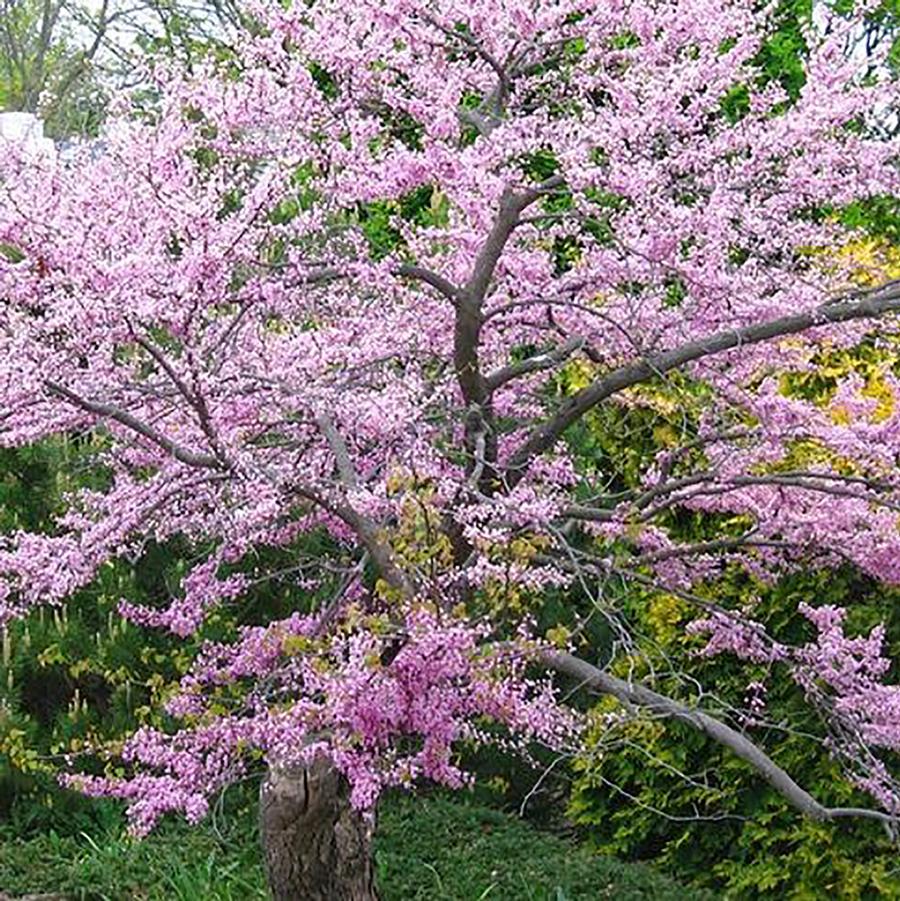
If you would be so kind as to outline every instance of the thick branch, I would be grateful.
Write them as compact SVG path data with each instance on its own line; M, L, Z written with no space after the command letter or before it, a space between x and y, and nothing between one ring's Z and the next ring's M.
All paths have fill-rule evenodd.
M338 473L342 483L349 489L357 488L358 482L357 474L348 449L343 437L338 430L330 416L326 414L321 414L316 417L316 423L326 440L335 458Z
M561 185L564 179L560 174L549 178L539 184L517 192L510 188L506 189L501 197L498 215L476 259L472 272L464 290L469 297L479 304L483 300L499 259L512 232L519 223L519 218L522 212L543 194Z
M465 430L466 449L472 467L476 436L483 431L486 436L485 461L481 489L488 492L495 479L496 437L493 427L489 392L480 368L479 351L483 321L483 302L504 249L519 220L520 213L546 192L562 184L562 176L554 176L539 184L519 191L507 186L502 195L498 214L477 256L468 280L459 293L454 326L454 369L467 410Z
M567 428L604 400L623 390L695 361L739 347L805 331L816 327L876 317L900 310L900 282L891 282L865 295L825 304L811 311L736 329L722 331L670 350L660 352L612 371L567 399L555 416L535 429L509 460L506 484L512 487L521 480L532 460L555 445Z
M506 66L485 48L483 44L470 33L445 26L432 15L426 13L422 15L423 19L444 34L447 38L458 41L472 49L497 75L497 85L488 97L484 99L479 108L487 111L487 117L480 117L481 123L475 126L482 135L487 136L500 122L505 105L512 89L512 80Z
M409 264L405 264L398 267L395 271L398 275L420 281L431 286L455 304L459 298L460 290L443 276L431 270L421 266Z
M465 406L464 444L468 462L468 475L478 469L478 488L488 494L496 480L497 441L490 401L490 393L481 370L479 355L483 322L483 303L501 255L518 222L521 212L544 192L561 182L561 177L555 177L535 186L518 192L508 186L501 196L498 214L478 254L467 282L457 294L455 306L453 365ZM469 553L465 541L453 540L461 556ZM477 452L480 444L480 460Z
M501 368L485 378L485 385L487 392L491 393L511 381L524 375L554 368L562 363L583 347L585 343L582 338L574 338L551 351L516 362Z
M623 703L646 708L656 713L691 725L731 751L751 765L776 791L805 816L821 821L849 817L863 817L881 821L891 832L897 825L897 818L885 812L860 808L828 808L821 804L799 785L764 752L744 735L724 723L705 713L656 692L644 686L620 679L568 653L556 651L544 651L541 658L544 664L558 673L574 678L585 687L613 696Z
M383 579L407 600L415 596L415 585L395 560L392 550L378 526L371 518L359 512L349 502L328 500L317 491L307 487L299 487L296 492L334 514L352 528L368 553ZM358 477L345 441L329 414L321 414L316 417L316 424L322 432L334 456L340 480L345 489L352 490L358 486Z
M457 116L461 122L474 128L481 137L489 137L496 125L498 121L482 115L475 110L462 108L457 111Z
M389 586L401 594L404 599L409 600L416 596L416 587L395 561L392 551L374 522L356 510L347 503L328 499L315 489L304 485L298 485L293 488L297 495L310 501L340 519L353 529L360 541L367 551L380 575Z

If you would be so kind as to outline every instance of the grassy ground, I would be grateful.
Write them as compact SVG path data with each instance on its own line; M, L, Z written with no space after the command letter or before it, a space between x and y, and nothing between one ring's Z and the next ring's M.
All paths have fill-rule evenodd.
M576 901L600 899L696 899L702 897L646 867L598 857L559 838L538 831L511 817L485 808L440 798L415 799L403 797L386 800L380 815L376 856L378 881L384 901ZM52 832L25 841L0 831L0 889L10 894L57 891L76 899L214 901L249 901L266 898L252 812L247 808L194 830L173 823L139 844L112 832L64 837Z

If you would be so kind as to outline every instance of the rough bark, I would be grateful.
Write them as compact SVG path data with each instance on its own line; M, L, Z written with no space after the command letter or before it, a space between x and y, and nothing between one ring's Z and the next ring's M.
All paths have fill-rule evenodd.
M350 807L348 786L343 778L327 760L319 759L305 769L287 770L270 769L260 790L260 827L264 858L269 887L274 901L378 901L374 883L371 851L373 824Z

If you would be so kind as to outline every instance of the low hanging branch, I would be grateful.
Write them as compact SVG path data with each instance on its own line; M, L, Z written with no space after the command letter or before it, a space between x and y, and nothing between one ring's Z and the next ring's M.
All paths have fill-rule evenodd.
M618 678L569 653L558 651L544 651L539 659L547 667L578 682L580 686L614 697L626 705L644 708L656 714L688 724L728 749L751 765L780 795L805 816L821 821L852 817L874 819L884 824L890 838L895 838L900 820L897 816L873 809L849 807L828 808L821 804L799 785L765 753L742 733L704 712L658 693L647 687Z
M198 468L223 469L223 463L219 458L213 455L195 452L180 445L149 424L140 420L132 414L112 404L88 399L53 381L47 379L45 386L48 392L61 398L74 406L103 420L108 419L116 422L156 445L176 460L189 466Z

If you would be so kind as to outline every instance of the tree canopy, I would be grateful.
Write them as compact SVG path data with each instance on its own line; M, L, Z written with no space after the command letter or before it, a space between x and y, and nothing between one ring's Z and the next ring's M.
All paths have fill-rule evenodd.
M160 64L137 101L120 100L99 153L90 145L64 159L4 147L0 191L0 443L10 448L89 431L96 484L73 493L51 528L7 534L0 549L0 597L5 620L63 600L96 578L106 563L178 534L192 541L198 556L175 597L156 607L123 598L119 611L132 622L190 636L219 605L239 605L259 580L290 580L305 600L292 615L246 626L233 642L207 643L167 707L171 730L141 729L124 747L125 770L67 777L87 792L124 797L139 833L171 810L199 820L212 794L262 758L277 773L325 762L349 781L353 806L370 810L383 788L427 778L458 787L467 780L456 753L466 743L578 751L585 720L548 674L692 725L745 759L805 814L818 818L866 815L893 827L900 803L890 755L900 749L900 688L888 682L881 630L848 636L841 608L808 604L809 640L791 643L771 634L750 608L712 604L697 587L736 572L765 583L803 567L848 564L889 585L899 581L898 378L887 364L865 379L847 359L895 351L900 292L879 238L854 255L872 208L889 209L900 181L890 40L854 49L873 21L866 5L799 22L791 66L778 65L779 17L746 3L685 0L338 3L254 4L240 39L188 67ZM608 585L661 589L695 605L704 655L727 653L791 678L825 722L827 747L873 806L826 808L756 746L746 724L765 718L762 683L740 713L700 702L705 690L672 673L645 673L637 665L639 640ZM656 455L619 460L603 451L603 433L636 409L668 409ZM551 604L560 612L548 637L534 628ZM266 568L264 549L280 549L291 565ZM703 522L704 538L685 537L685 521Z

